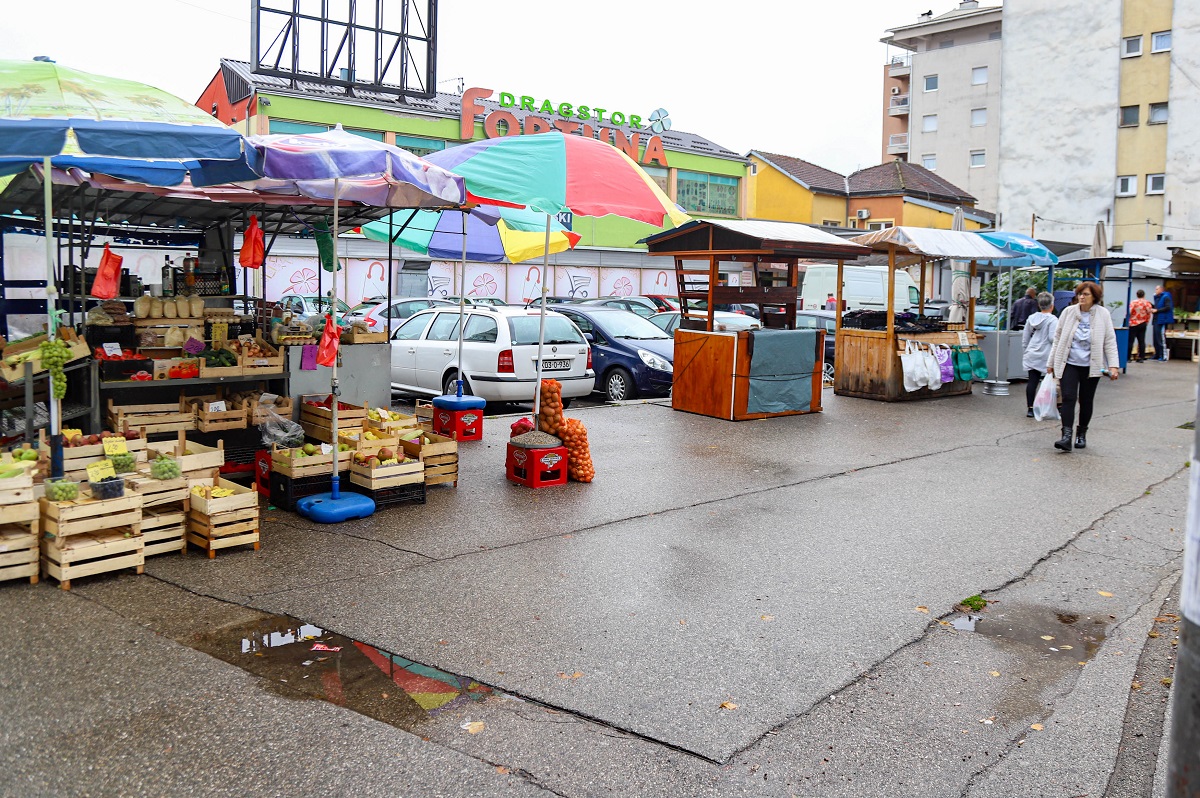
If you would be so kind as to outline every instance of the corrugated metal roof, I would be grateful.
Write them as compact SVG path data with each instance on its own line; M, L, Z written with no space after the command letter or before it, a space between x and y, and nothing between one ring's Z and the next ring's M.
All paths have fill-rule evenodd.
M791 244L827 244L835 246L845 246L847 241L815 227L798 223L762 220L704 220L712 225L750 236L776 242Z
M992 245L978 235L968 232L901 226L888 228L852 238L852 242L867 246L877 251L888 251L889 245L894 244L900 249L911 253L936 258L950 258L962 260L1005 260L1010 258L1008 253Z

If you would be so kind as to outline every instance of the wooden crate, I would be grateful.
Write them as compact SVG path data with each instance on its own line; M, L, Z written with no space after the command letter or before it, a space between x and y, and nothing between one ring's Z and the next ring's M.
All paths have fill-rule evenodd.
M190 500L188 481L185 477L168 480L161 480L151 477L147 468L134 475L126 477L126 486L128 490L141 495L143 499L143 510L175 502L182 502L186 505Z
M416 457L424 463L425 485L452 483L457 488L458 474L458 442L451 438L427 432L423 436L429 439L429 443L401 440L401 446L408 457Z
M425 465L420 459L414 459L391 465L383 465L373 468L368 465L352 463L350 470L350 482L372 490L376 490L423 482Z
M271 411L289 421L294 416L294 401L289 397L280 397L271 404L262 404L258 400L240 401L234 404L247 410L248 423L252 426L258 426L268 421Z
M187 530L187 542L198 546L206 551L210 559L215 557L219 549L251 544L256 551L260 549L259 513L257 502L257 494L253 494L256 502L253 506L210 514L194 508L188 513Z
M195 411L182 401L172 404L116 405L113 399L108 399L107 422L111 430L120 430L131 428L142 428L145 434L180 431L195 429Z
M417 398L415 401L415 408L414 413L419 423L427 423L431 424L433 415L433 408L431 400Z
M365 420L367 429L380 430L395 433L404 430L417 430L419 423L418 418L414 415L397 414L389 410L390 420L376 420L369 417ZM399 419L395 418L396 414L400 416Z
M116 499L96 500L84 495L75 500L57 502L44 498L40 499L42 532L49 538L61 539L70 536L128 526L136 529L140 526L144 496L134 493Z
M282 373L284 369L284 356L281 351L264 340L261 336L256 336L255 343L269 353L266 357L250 357L244 353L239 357L243 374L269 374Z
M184 475L199 472L207 473L226 464L223 446L223 440L219 440L216 448L189 441L181 432L175 441L151 442L148 446L148 451L151 458L161 455L172 457L177 460Z
M6 507L12 517L22 514L21 520L4 523L0 523L0 581L28 578L31 584L37 584L39 576L39 507L34 501L22 505L10 505Z
M385 331L375 332L369 332L365 333L360 330L351 330L341 335L341 343L346 344L363 344L386 343L388 339Z
M388 436L385 432L378 430L371 431L373 434L383 436L378 438L368 439L364 437L366 430L362 428L343 431L339 429L339 443L348 444L355 451L365 454L375 454L385 447L398 452L400 439L394 435Z
M177 552L186 553L186 539L188 506L186 502L176 502L168 506L160 506L153 509L144 509L141 529L144 546L144 556L152 556L160 554Z
M306 404L310 400L323 400L328 398L329 394L311 394L299 396L301 411L301 421L308 421L328 427L332 425L332 409ZM361 426L367 417L368 405L357 406L352 403L341 402L348 405L348 409L343 409L338 411L339 424L354 425Z
M236 364L232 366L207 366L204 358L199 358L200 378L218 377L239 376L243 374L242 361L240 355L235 355ZM216 341L211 344L212 349L216 351L229 348L222 342Z
M205 486L229 489L234 491L232 495L218 498L207 497L192 491L189 498L191 511L197 511L204 515L212 516L241 509L258 507L258 492L217 476L212 476L203 480L192 480L188 483L193 486L201 484Z
M70 590L71 579L135 567L138 575L144 571L144 543L139 531L140 521L135 526L124 528L111 528L101 531L94 531L58 539L43 539L41 547L42 567L45 573L57 580L63 590Z
M325 475L331 475L334 453L309 455L301 458L295 458L294 453L298 450L279 447L276 443L272 448L271 459L272 470L292 478ZM350 466L352 452L336 452L339 463L338 471L347 471Z
M4 360L0 360L0 379L9 383L23 380L25 376L25 366L26 360L32 364L32 370L35 375L45 370L38 349L37 339L7 347L4 351L4 357L9 358L22 352L9 350L18 349L32 343L32 347L23 351L32 350L32 354L25 360L11 366L7 365ZM80 337L67 342L70 352L69 362L80 358L89 356L91 352L85 340Z
M208 411L208 402L201 402L196 405L197 420L196 424L198 429L203 432L212 432L235 429L246 429L248 417L247 410L243 408L234 408L223 411Z
M0 479L0 506L6 505L25 504L34 501L33 478L33 470L36 466L36 463L29 461L22 474L5 479Z

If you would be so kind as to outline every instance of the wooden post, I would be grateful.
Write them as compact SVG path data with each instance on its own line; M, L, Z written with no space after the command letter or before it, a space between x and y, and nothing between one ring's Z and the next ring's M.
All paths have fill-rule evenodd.
M715 312L714 289L718 286L719 276L718 259L716 255L710 255L710 263L709 286L707 308L707 323L706 330L712 332L715 328Z
M844 273L844 260L840 259L837 262L836 292L835 299L835 333L840 331L842 327L842 289Z
M889 243L888 256L888 283L886 303L886 333L885 344L887 348L886 357L887 368L886 381L886 393L890 394L895 380L895 367L898 359L896 355L896 335L894 326L895 308L895 296L896 243Z

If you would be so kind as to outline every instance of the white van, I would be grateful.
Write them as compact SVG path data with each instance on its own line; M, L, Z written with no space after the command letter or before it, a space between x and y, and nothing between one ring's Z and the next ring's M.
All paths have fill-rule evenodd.
M863 308L870 309L886 309L886 296L888 280L887 266L865 266L845 265L842 296L848 310ZM823 309L829 295L836 295L837 264L809 264L803 275L800 294L804 309ZM897 269L895 279L895 309L899 312L919 307L919 290L911 276L904 269Z

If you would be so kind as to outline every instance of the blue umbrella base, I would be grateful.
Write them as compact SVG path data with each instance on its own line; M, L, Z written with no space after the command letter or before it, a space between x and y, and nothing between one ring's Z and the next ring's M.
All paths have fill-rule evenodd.
M370 517L376 510L375 501L365 495L353 493L342 493L335 498L332 493L322 493L300 499L296 504L296 513L319 523L337 523L359 518Z

